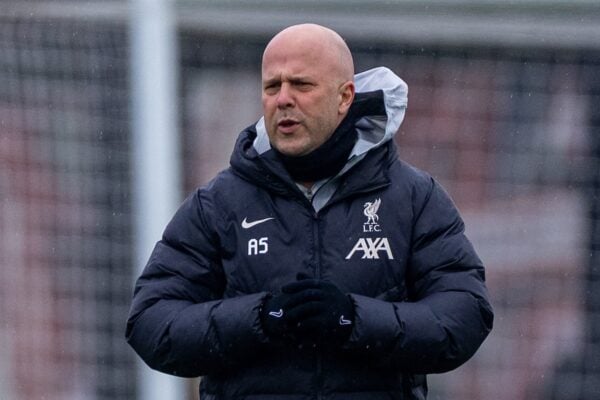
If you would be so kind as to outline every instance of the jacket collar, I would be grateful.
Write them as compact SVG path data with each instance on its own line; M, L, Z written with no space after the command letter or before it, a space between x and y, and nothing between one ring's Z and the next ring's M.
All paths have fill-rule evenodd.
M396 147L393 141L389 141L359 157L361 161L356 163L337 176L332 178L319 190L326 194L326 199L313 198L317 201L313 206L317 211L324 207L326 203L336 202L355 194L368 192L389 185L388 172L389 166L397 157ZM253 125L243 131L238 138L230 161L233 172L245 180L249 181L266 190L283 196L305 198L304 196L283 166L272 150L259 155L252 145L257 135Z

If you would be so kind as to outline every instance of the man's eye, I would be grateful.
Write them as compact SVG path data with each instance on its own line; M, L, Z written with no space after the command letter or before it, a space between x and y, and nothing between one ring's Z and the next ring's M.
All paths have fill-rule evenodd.
M264 91L268 93L271 93L277 91L280 85L278 84L269 84L264 87Z
M313 86L312 83L308 82L298 82L294 85L297 87L302 90L307 90L311 88Z

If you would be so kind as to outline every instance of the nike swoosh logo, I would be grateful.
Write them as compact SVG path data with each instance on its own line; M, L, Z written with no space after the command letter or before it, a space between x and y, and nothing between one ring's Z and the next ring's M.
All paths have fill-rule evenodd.
M241 224L242 228L247 229L267 221L274 219L274 217L268 217L270 218L266 218L250 222L247 221L247 217L246 219L245 217Z
M353 323L349 320L344 319L344 315L340 316L339 323L341 325L350 325Z
M283 310L281 309L277 312L273 312L275 311L269 312L269 315L274 317L277 318L281 318L283 315Z

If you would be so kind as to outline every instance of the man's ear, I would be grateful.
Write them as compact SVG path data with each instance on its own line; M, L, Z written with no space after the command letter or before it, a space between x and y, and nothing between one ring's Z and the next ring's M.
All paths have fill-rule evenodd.
M340 86L339 92L340 98L340 102L338 112L341 114L345 114L350 107L354 99L355 93L355 86L352 81L348 81Z

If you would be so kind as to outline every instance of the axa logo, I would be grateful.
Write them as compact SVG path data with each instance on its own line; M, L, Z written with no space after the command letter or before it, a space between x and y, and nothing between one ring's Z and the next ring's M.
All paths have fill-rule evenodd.
M354 254L358 252L360 254L362 251L362 259L380 259L380 252L383 252L382 255L387 255L387 258L391 260L394 259L390 246L389 242L387 238L359 238L359 239L352 249L345 258L350 259Z
M372 202L365 202L364 207L363 214L367 217L367 221L363 225L363 232L381 232L381 228L378 223L379 217L377 213L379 208L381 204L381 200L382 199L378 198Z

